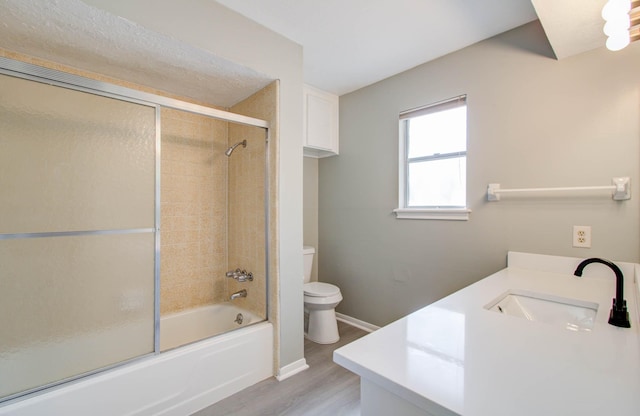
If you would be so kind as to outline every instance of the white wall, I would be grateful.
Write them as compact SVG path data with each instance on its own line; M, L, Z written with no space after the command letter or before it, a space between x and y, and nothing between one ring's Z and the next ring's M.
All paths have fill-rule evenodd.
M639 217L640 84L637 77L640 66L640 41L615 54L603 48L559 61L555 60L539 22L534 22L344 96L340 100L340 156L319 160L319 280L339 285L344 298L337 311L377 325L383 325L505 267L507 250L581 257L602 257L635 263L640 260ZM472 211L469 222L397 220L391 212L397 205L398 139L398 114L402 111L462 94L468 94L468 203ZM496 182L505 187L538 187L608 185L613 176L631 176L633 199L621 203L608 197L506 198L497 203L486 202L486 184ZM572 225L592 225L593 244L591 249L572 248Z
M82 0L88 4L106 10L162 34L168 35L218 56L248 67L280 81L280 122L278 204L279 214L278 247L271 248L278 251L280 272L280 368L303 358L303 340L302 263L301 248L303 244L302 231L302 48L294 43L211 0L184 0L180 1L164 0Z

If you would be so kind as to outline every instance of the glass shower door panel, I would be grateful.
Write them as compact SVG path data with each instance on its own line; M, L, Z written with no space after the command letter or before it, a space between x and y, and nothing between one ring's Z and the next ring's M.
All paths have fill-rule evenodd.
M0 240L0 317L0 397L5 397L119 363L154 351L154 233L60 237Z
M0 75L0 194L0 233L36 233L66 231L141 228L154 227L155 151L155 107L148 106L4 75Z
M134 358L154 351L154 315L156 224L156 107L5 75L0 75L0 316L0 401Z

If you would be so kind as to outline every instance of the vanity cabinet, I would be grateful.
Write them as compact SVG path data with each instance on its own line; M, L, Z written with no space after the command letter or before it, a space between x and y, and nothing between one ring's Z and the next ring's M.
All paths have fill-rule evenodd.
M338 137L339 97L335 95L307 85L304 85L304 156L318 158L338 155Z

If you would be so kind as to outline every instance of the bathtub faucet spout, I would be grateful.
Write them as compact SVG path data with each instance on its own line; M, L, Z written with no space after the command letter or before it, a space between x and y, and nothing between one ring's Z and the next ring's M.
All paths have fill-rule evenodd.
M247 290L245 289L243 289L239 291L234 293L230 296L230 300L232 300L243 297L246 298L247 296Z

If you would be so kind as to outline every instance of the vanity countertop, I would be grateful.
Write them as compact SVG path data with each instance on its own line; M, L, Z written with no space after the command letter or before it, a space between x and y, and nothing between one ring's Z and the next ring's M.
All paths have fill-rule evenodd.
M637 281L640 265L616 262L625 275L624 297L627 301L632 328L618 328L607 323L616 281L613 271L606 266L595 264L588 265L582 278L573 276L573 271L582 259L509 252L508 267L335 351L334 361L370 382L435 415L493 416L502 415L640 415L640 321L637 307L638 291ZM599 304L592 330L571 330L562 326L528 320L495 312L485 308L508 290L524 290Z

